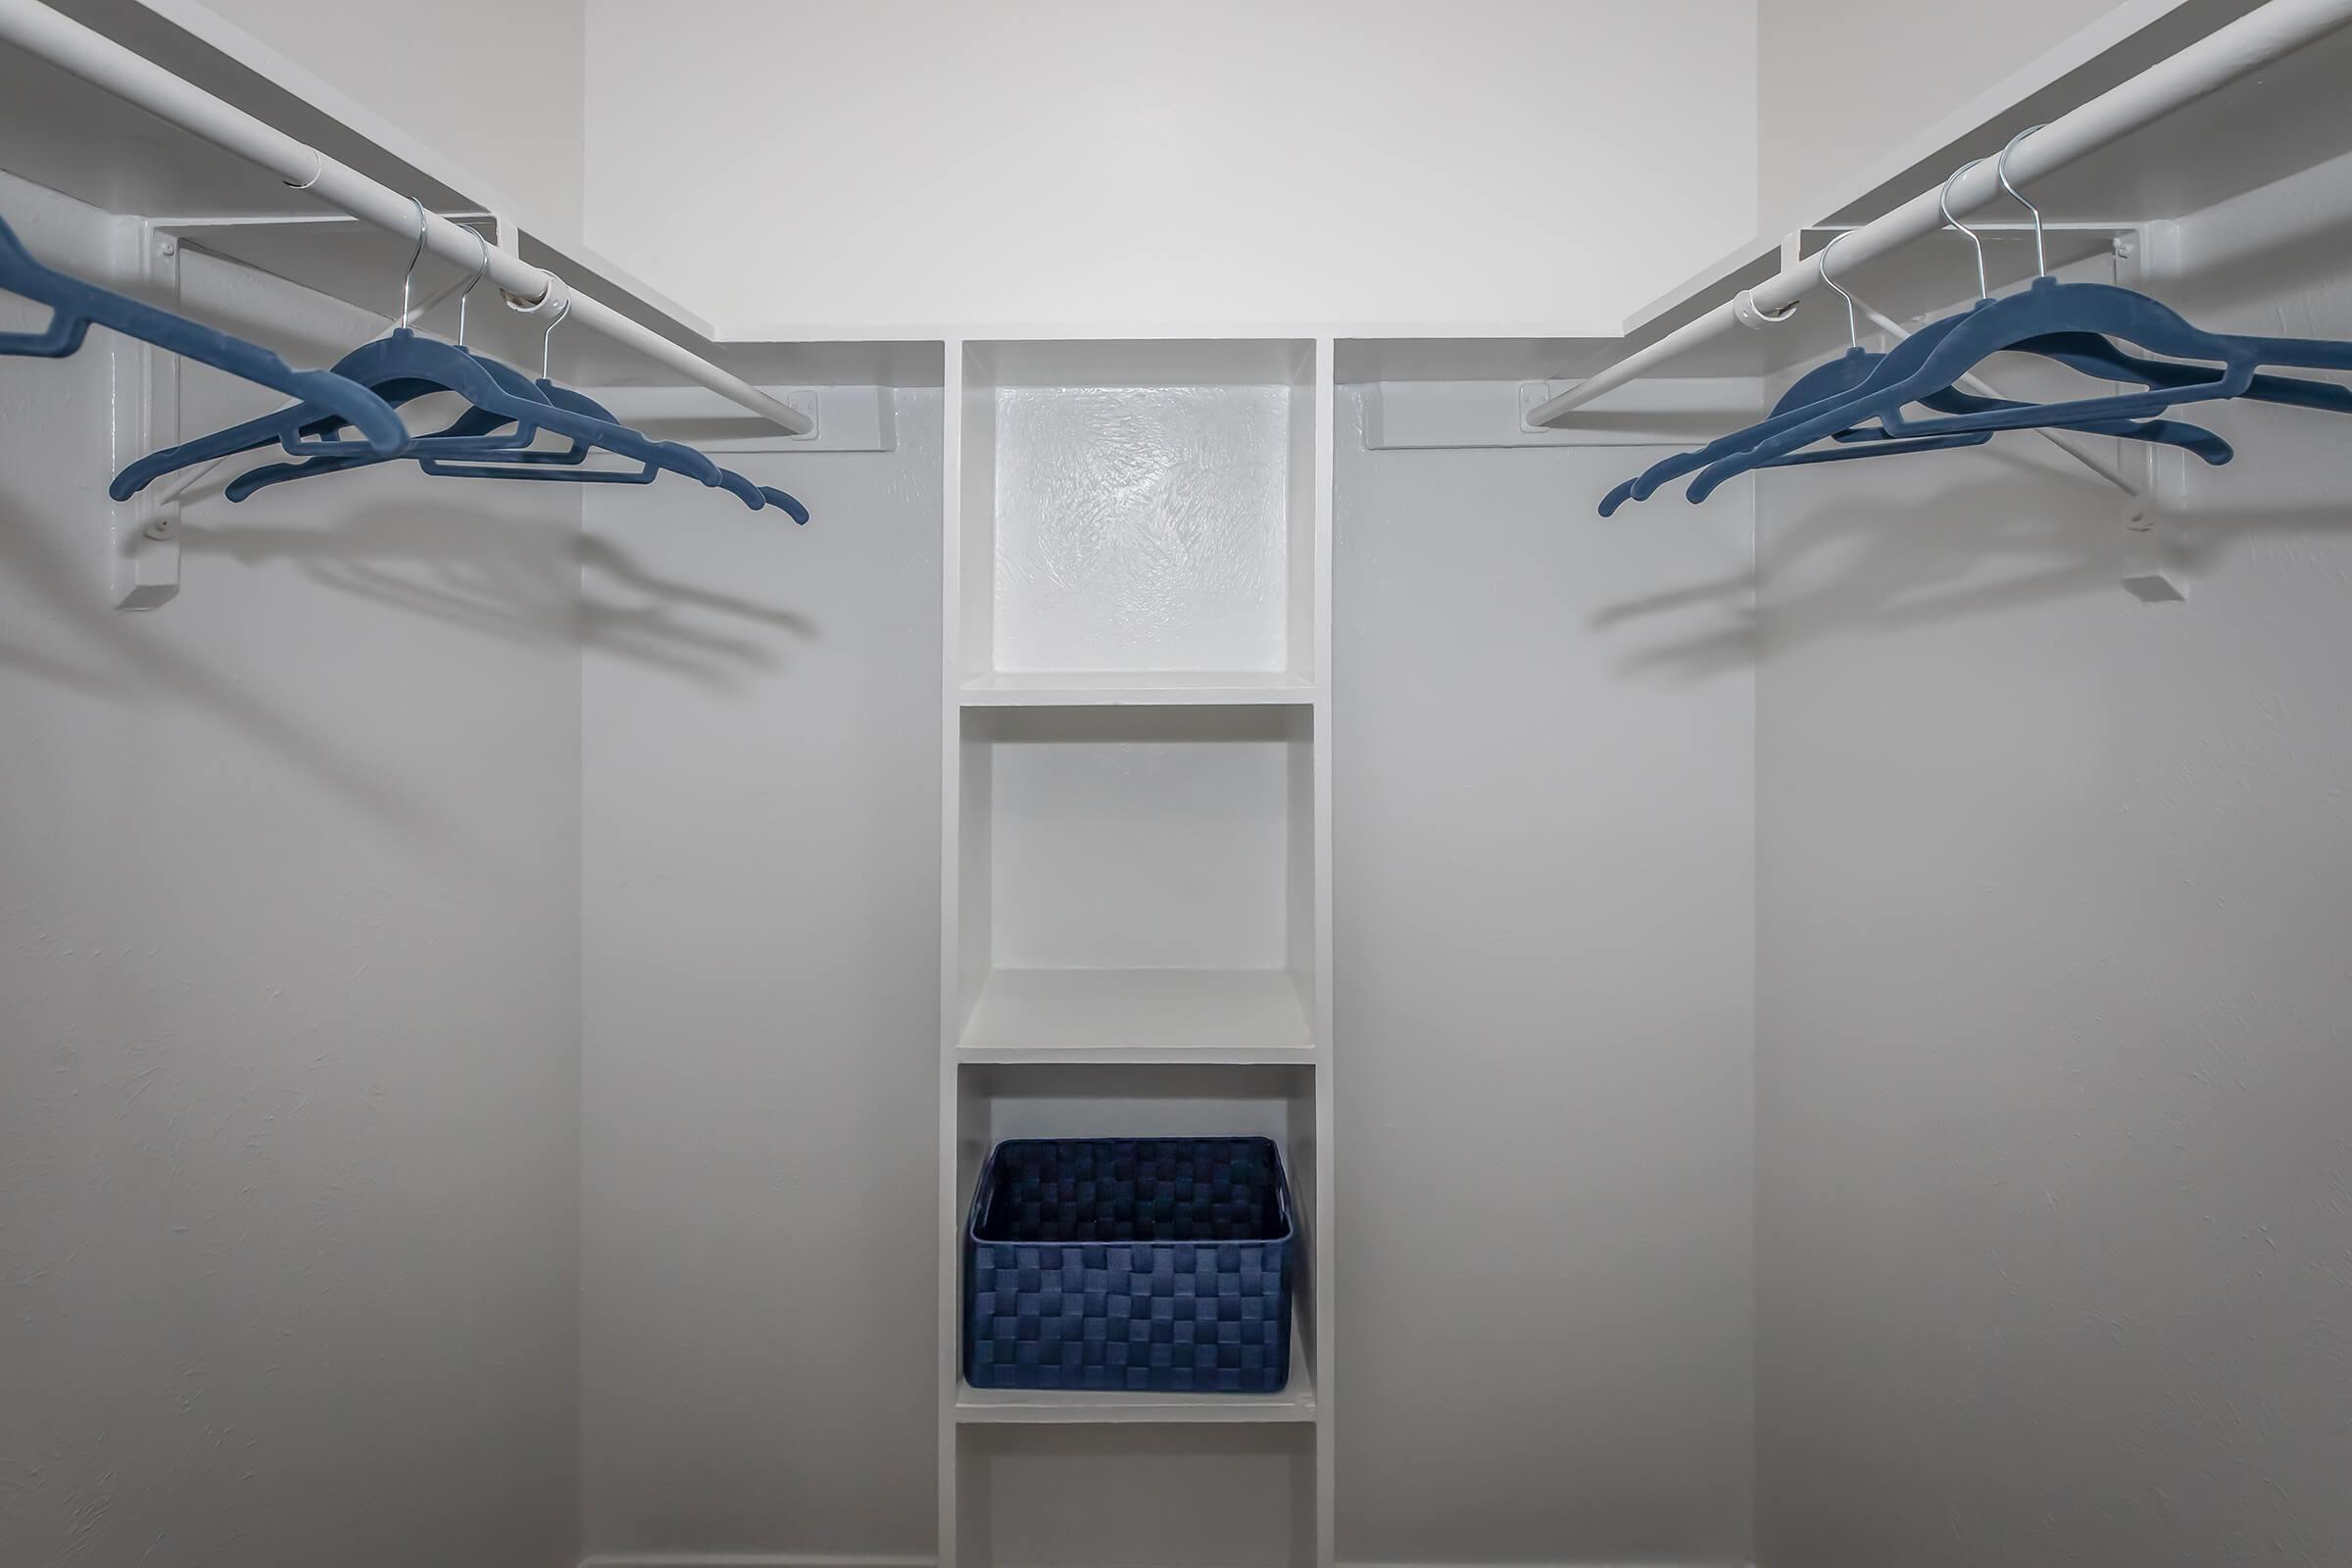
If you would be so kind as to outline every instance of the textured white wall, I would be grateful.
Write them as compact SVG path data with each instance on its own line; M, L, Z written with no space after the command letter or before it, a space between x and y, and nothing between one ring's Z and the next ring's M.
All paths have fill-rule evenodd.
M1590 503L1625 472L1620 450L1365 452L1359 399L1347 395L1339 433L1335 633L1339 1125L1339 1552L1358 1562L1728 1563L1750 1560L1753 700L1744 596L1752 560L1744 496L1637 528L1593 518ZM1720 590L1687 609L1672 595L1696 583Z
M2110 493L2022 448L1773 474L1762 489L1760 1295L1760 1562L1821 1568L1980 1568L1989 1563L2342 1562L2352 1558L2346 1410L2352 1410L2352 1059L2344 933L2352 927L2352 722L2343 700L2352 554L2339 417L2232 404L2195 413L2239 445L2234 466L2190 476L2188 604L2144 608L2118 588L2125 536ZM2197 277L2155 287L2197 321L2225 329L2352 336L2349 166L2201 219L2186 235Z
M816 515L806 530L690 486L598 490L588 502L584 624L585 949L583 1412L588 1546L602 1552L927 1553L934 1547L941 400L937 391L899 393L897 452L738 460L732 466L795 492Z
M210 8L387 122L486 178L537 219L576 232L582 218L585 60L585 0L408 0L396 10L377 6L319 4L313 0L204 0Z
M450 490L394 469L190 509L182 596L150 615L116 612L105 595L106 376L100 334L66 362L0 358L0 1560L11 1564L333 1563L351 1568L559 1568L576 1554L577 655L573 632L575 499L538 485ZM191 308L316 364L382 328L349 308L189 257ZM0 210L41 255L99 275L102 218L0 175ZM191 432L274 406L275 396L191 368L183 415ZM10 329L33 318L21 300L0 298Z
M956 0L671 0L655 25L632 0L590 0L588 239L734 331L781 324L1445 322L1607 322L1753 230L1754 0L1470 0L1437 11L1401 0L1211 0L1184 7L1035 0L971 5Z
M1824 215L1802 206L1874 158L1995 85L2031 59L2132 0L1977 0L1964 8L1908 1L1865 5L1854 0L1757 0L1758 213L1769 223L1813 220Z

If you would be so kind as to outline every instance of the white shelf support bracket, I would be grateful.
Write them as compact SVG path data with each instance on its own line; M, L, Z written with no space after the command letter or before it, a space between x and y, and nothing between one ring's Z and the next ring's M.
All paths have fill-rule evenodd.
M2118 565L2122 588L2145 604L2184 603L2172 533L2164 520L2183 504L2187 479L2186 454L2178 448L2150 443L2118 443L2134 450L2140 491L2125 514L2124 541ZM2117 283L2141 290L2149 274L2176 270L2179 225L2168 220L2148 223L2135 233L2119 235L2112 246Z
M109 379L108 478L146 453L178 440L179 368L177 358L119 333L105 335ZM171 601L179 591L181 576L180 503L176 497L160 500L152 487L126 502L111 504L107 543L110 595L116 608L128 611L153 610ZM177 300L179 273L178 239L134 218L118 221L115 238L122 272L143 277L149 296Z

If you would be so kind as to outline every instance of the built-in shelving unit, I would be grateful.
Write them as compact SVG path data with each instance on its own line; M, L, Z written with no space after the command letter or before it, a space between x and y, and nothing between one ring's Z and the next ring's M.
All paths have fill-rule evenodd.
M952 342L945 604L941 1102L941 1517L945 1564L991 1568L1000 1539L1032 1544L1052 1528L1022 1478L1048 1469L1069 1487L1126 1490L1138 1507L1175 1519L1194 1469L1248 1480L1300 1567L1330 1563L1332 1487L1328 1298L1331 1084L1328 615L1331 364L1329 340L1177 339ZM1005 1137L1262 1133L1283 1147L1301 1225L1290 1385L1278 1395L1238 1396L971 1390L960 1375L961 1230L983 1156ZM1161 1428L1190 1430L1179 1462L1107 1466L1125 1444L1157 1455ZM1231 1560L1229 1544L1154 1539L1155 1560ZM1010 1434L1041 1427L1091 1431L1083 1451L1041 1446Z

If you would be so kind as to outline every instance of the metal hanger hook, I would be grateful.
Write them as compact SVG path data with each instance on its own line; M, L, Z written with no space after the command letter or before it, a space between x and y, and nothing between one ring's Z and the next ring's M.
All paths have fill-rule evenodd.
M1975 249L1980 285L1980 299L1990 298L1984 243L1977 232L1959 221L1948 205L1952 185L1984 160L1979 157L1963 165L1943 183L1938 198L1940 211L1947 226L1961 232L1970 239Z
M551 380L552 339L555 330L562 325L571 312L572 302L569 292L565 290L559 313L543 333L542 381ZM551 287L562 281L550 271Z
M2024 196L2007 174L2007 165L2012 153L2024 139L2044 127L2038 124L2027 127L2011 138L2002 151L1996 165L1996 175L2003 190L2027 209L2032 216L2036 252L2036 277L2047 277L2046 252L2042 217L2036 205Z
M1844 302L1849 327L1849 347L1856 349L1860 348L1856 303L1852 295L1833 277L1829 269L1829 261L1836 244L1850 236L1852 229L1841 230L1831 238L1820 253L1819 269L1822 281L1838 293Z
M479 261L470 280L460 296L460 311L456 346L465 347L467 334L467 309L470 295L485 277L490 262L490 248L485 237L478 228L469 230L474 233L479 249Z
M413 197L412 201L416 217L416 245L404 275L399 325L402 329L408 329L411 319L414 276L425 248L427 232L425 213L419 198Z

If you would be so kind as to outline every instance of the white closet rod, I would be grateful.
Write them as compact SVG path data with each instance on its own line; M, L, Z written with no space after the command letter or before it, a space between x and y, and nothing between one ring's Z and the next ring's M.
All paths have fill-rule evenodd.
M2274 0L2052 122L2018 144L2008 162L2011 181L2024 185L2049 174L2243 75L2352 23L2352 0ZM1564 416L1738 325L1765 325L1822 283L1819 254L1798 263L1538 406L1527 417L1536 426L1556 424ZM1937 189L1932 188L1869 223L1849 231L1836 262L1843 274L1943 227ZM1993 160L1987 158L1951 186L1952 210L1964 216L1991 199L2000 189Z
M343 165L36 0L0 0L0 38L273 173L288 185L306 190L330 206L413 242L417 211L412 199ZM502 248L492 247L486 276L524 308L559 303L566 292L572 304L566 324L586 327L679 373L797 436L813 430L811 418L669 339L592 298L560 287L558 278ZM428 213L424 244L431 253L471 274L482 255L474 231Z

